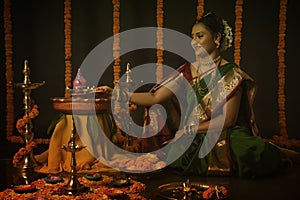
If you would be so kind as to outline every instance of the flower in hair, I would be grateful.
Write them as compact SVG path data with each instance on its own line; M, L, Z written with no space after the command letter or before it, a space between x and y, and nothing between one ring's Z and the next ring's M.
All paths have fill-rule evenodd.
M220 49L221 51L225 51L227 49L232 46L233 38L232 28L228 25L227 21L223 19L222 22L224 27L223 38L222 43L221 41Z

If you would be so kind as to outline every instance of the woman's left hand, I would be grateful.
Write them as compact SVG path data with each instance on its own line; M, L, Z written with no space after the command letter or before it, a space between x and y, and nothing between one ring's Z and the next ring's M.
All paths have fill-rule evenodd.
M175 135L175 137L169 140L166 141L161 145L164 146L171 143L176 142L181 136L185 134L185 132L182 128L181 130L178 130Z
M182 135L186 134L184 129L181 129L177 131L174 138L173 137L174 142L177 141L181 136L182 138Z

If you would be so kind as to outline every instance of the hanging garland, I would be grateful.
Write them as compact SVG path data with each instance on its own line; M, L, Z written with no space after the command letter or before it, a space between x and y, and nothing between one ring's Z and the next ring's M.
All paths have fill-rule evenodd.
M13 39L12 30L11 12L10 7L10 0L4 0L4 11L3 15L4 19L4 33L5 51L6 79L6 112L7 110L6 119L6 136L8 140L10 140L12 136L14 129L14 102L13 104L14 98L14 91L12 86L11 88L11 84L13 81L13 64L12 66L13 61L12 56L13 56L13 52L12 37Z
M203 15L204 11L204 0L198 0L197 11L197 20L200 20Z
M10 0L4 0L4 30L5 50L6 62L5 60L6 68L6 83L7 87L6 102L6 107L7 115L6 120L7 124L6 133L7 140L14 143L24 143L24 141L22 137L13 135L14 127L14 106L13 99L14 91L12 86L11 83L13 83L13 66L12 64L13 60L12 55L13 57L13 52L12 37L13 39L12 31L12 27L10 6ZM49 143L49 139L40 138L38 139L34 139L36 144L47 144ZM37 108L37 104L32 110L32 112L30 112L30 116L34 118L38 112ZM19 132L22 134L20 131L22 122L18 120L16 125Z
M200 20L204 13L204 0L197 0L198 3L197 8L197 13L196 20ZM196 55L195 57L196 61L199 61L199 56Z
M71 48L72 43L71 42L71 0L65 0L64 5L64 20L65 28L64 26L65 44L64 43L65 51L65 89L66 87L65 93L65 97L70 97L70 94L67 89L71 87L72 77L72 66L71 59L72 55Z
M162 80L163 74L163 55L164 51L163 46L163 12L164 14L163 7L163 0L157 0L156 18L157 28L157 36L156 34L157 40L157 47L156 54L157 58L156 77L157 82L159 82Z
M286 24L287 16L286 18L288 0L280 0L279 17L279 23L278 44L277 48L278 62L278 110L279 120L278 120L280 135L274 135L271 139L267 140L270 141L279 146L285 147L289 148L294 147L300 148L300 141L296 139L289 139L288 137L286 121L285 104L286 100L285 95L285 67L286 69L285 60L285 54L286 50L285 49Z
M288 0L280 0L279 17L279 23L278 44L277 48L278 62L278 112L279 118L278 122L280 131L280 135L275 135L270 139L267 140L279 146L290 148L295 147L300 148L300 141L296 139L290 139L289 140L286 126L286 122L285 103L286 102L285 95L285 67L286 69L285 60L285 54L286 50L285 49L286 24L287 16L286 18L287 10L287 6Z
M234 62L239 66L240 66L241 54L240 56L241 50L241 43L242 37L241 39L242 20L243 4L243 0L236 0L235 11L236 18L235 20L235 24L234 49Z
M112 0L113 8L113 33L114 37L113 46L113 59L114 57L113 74L114 78L113 80L115 87L118 87L118 83L120 79L120 74L121 70L120 63L120 39L119 35L120 29L120 1L118 0ZM141 139L130 136L127 137L122 134L120 127L121 125L116 122L117 124L116 136L113 140L114 143L118 144L125 150L133 152L138 152L140 148L140 140ZM120 103L121 102L115 101L114 104L114 113L117 113L121 117L123 113L127 113L127 110L125 108L121 108ZM136 105L134 104L130 104L128 108L129 112L136 109Z
M112 0L113 8L113 49L113 56L114 60L113 71L113 82L115 86L116 86L120 78L120 71L121 73L120 64L120 40L119 36L120 26L120 4L119 0ZM123 142L123 137L120 129L118 125L116 131L117 133L115 142ZM115 100L114 107L114 113L116 113L120 112L120 103L116 101Z
M285 137L287 138L288 136L286 126L285 101L286 103L285 94L285 66L286 68L285 61L285 42L286 20L287 4L288 0L280 0L279 22L279 34L277 50L278 60L278 106L279 122L280 134Z
M120 40L119 36L120 26L120 4L119 0L112 0L113 8L113 34L114 38L113 43L113 50L114 64L113 68L114 84L117 84L120 78L120 71L121 73L120 64Z

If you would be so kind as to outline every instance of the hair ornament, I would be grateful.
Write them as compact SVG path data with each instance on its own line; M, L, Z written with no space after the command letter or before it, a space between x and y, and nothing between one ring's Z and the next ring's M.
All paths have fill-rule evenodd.
M227 21L223 19L222 22L224 27L223 38L221 43L220 48L221 51L225 51L227 49L232 46L233 38L232 28L228 25Z

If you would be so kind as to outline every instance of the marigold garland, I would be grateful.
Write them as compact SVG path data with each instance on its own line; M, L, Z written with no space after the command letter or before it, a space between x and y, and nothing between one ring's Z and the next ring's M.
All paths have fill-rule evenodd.
M240 65L241 55L241 43L242 37L241 39L242 33L241 35L242 23L243 25L242 20L243 4L243 0L236 0L235 9L235 13L236 17L235 22L235 26L234 43L234 61L239 67Z
M163 0L157 0L156 16L157 30L157 35L156 33L157 41L157 48L156 53L157 59L156 76L157 82L160 82L162 80L163 74L163 54L164 50L163 45L163 12L164 14L163 7Z
M0 192L0 199L2 200L6 199L13 200L45 199L54 200L84 200L115 199L123 199L125 198L109 198L107 194L112 190L111 183L116 178L112 175L103 174L101 181L97 181L89 180L83 176L79 176L78 179L79 184L84 188L88 188L90 190L81 192L75 195L67 195L64 193L65 189L64 188L69 178L69 176L62 174L57 175L53 175L54 176L62 177L63 181L53 184L55 183L49 183L44 179L53 174L44 175L46 176L38 179L32 179L30 176L28 179L33 181L26 186L35 186L37 190L28 192L24 188L24 193L20 194L14 191L14 187L10 187ZM127 179L130 181L130 185L127 187L122 187L118 188L118 191L122 191L122 193L126 194L126 199L137 200L146 200L147 198L143 196L146 188L146 184L133 179ZM111 196L117 193L110 192ZM19 183L21 182L18 178Z
M204 0L198 0L197 11L197 20L200 20L203 15L204 11Z
M26 124L30 123L31 120L35 118L39 115L38 106L35 104L34 104L31 109L30 111L21 118L17 120L16 127L19 133L22 135L25 133L26 129ZM26 144L26 147L24 147L20 148L18 152L14 155L13 160L13 165L16 166L16 165L26 154L30 153L33 148L36 147L36 142L32 141L29 142L31 143ZM23 139L21 143L25 143Z
M280 135L275 135L270 139L263 139L268 142L272 142L272 143L281 147L291 148L296 147L296 148L300 148L300 140L296 139L288 139L287 137Z
M39 139L34 139L27 144L25 148L24 147L20 148L18 152L14 155L13 160L13 164L16 165L23 157L25 155L31 151L37 144L49 144L50 140L51 139L45 138L37 138ZM37 117L39 114L38 106L35 104L33 104L32 109L31 107L30 111L21 118L17 120L16 127L19 133L22 135L25 133L26 129L26 124L30 123L30 119L31 120ZM19 136L11 136L10 138L12 142L24 143L24 141L23 137Z
M120 63L120 39L119 35L120 29L120 1L118 0L112 0L113 8L113 33L114 37L113 44L113 59L114 57L113 74L114 78L113 80L115 87L118 87L118 83L120 79L120 74L121 70ZM117 129L116 138L114 142L122 146L122 148L128 151L137 152L139 151L140 146L140 142L139 138L128 136L130 138L126 138L122 133L120 128L120 124L117 124ZM124 112L127 112L125 108L121 108L120 103L116 101L115 100L114 107L114 113L120 115ZM134 104L130 104L129 107L129 112L135 109L136 109L136 105ZM126 146L126 139L129 139L131 142L130 146Z
M120 77L121 68L120 65L120 40L119 36L120 26L120 1L118 0L112 0L113 8L113 48L112 46L113 52L114 63L113 68L113 82L116 87ZM116 113L120 112L120 103L116 101L115 100L114 107L114 113ZM117 134L116 136L117 140L122 140L121 136L122 136L121 130L120 129L118 125L117 126Z
M71 87L72 79L72 66L71 59L72 55L71 48L72 45L71 38L71 0L65 0L64 5L64 21L65 27L64 25L65 44L64 43L65 51L65 86L66 90L65 91L65 95L66 97L70 97L70 94L67 89Z
M33 119L39 115L38 106L35 104L32 108L30 112L28 112L28 115L25 115L21 118L17 120L16 127L18 131L20 134L24 134L25 132L25 128L27 123L29 123L29 120Z
M197 15L196 19L199 20L200 20L204 13L204 0L197 0L198 3L197 8ZM195 58L198 62L199 60L199 58L196 54Z
M4 0L4 10L3 14L4 22L4 41L5 51L6 79L6 112L7 110L6 119L6 136L8 140L11 140L14 129L14 102L13 104L14 98L14 91L12 86L11 88L11 84L13 81L13 64L12 66L13 60L12 58L13 54L13 47L12 40L13 36L12 31L11 10L10 8L11 4L10 5L10 0Z
M14 120L15 122L14 115L14 102L13 104L14 98L14 91L12 86L13 80L13 46L12 41L13 37L12 30L11 11L10 9L11 3L10 5L10 0L4 0L4 8L3 12L4 26L5 57L6 73L6 91L7 89L6 98L6 109L7 113L6 120L7 125L6 126L6 137L8 141L15 143L24 143L24 141L22 137L13 135L14 129ZM37 144L47 144L49 143L49 139L45 139L41 138L39 139L35 139L37 142Z
M11 4L10 0L4 0L4 26L5 48L6 82L7 86L6 103L7 114L6 119L7 124L6 127L7 139L16 142L17 142L23 139L18 136L13 136L14 125L13 127L14 118L13 89L10 85L13 80L13 72L12 61L13 52L12 37L13 39L11 16L10 8ZM277 48L278 62L278 108L280 133L284 138L288 137L286 126L285 99L285 95L284 91L285 85L285 50L286 22L287 0L280 0L279 25L278 44ZM71 86L72 69L71 56L72 58L71 47L71 0L65 0L64 5L64 19L65 27L64 31L65 37L65 84L66 88ZM114 67L114 85L119 81L121 69L120 68L120 40L119 35L120 27L119 22L120 12L120 4L119 0L112 0L113 6L113 25L114 41L113 45ZM163 73L162 69L163 57L163 33L162 29L163 25L163 0L157 0L157 36L157 67L156 76L158 81L162 79ZM243 5L243 0L236 0L235 11L236 18L235 22L234 55L234 62L240 66L241 54L240 56L241 40L242 19ZM198 0L197 11L197 19L201 18L204 12L204 0ZM37 143L47 143L47 141L43 139L34 139L40 141ZM66 91L65 96L71 95ZM115 109L120 108L116 104ZM20 120L17 124L21 124Z
M285 60L285 40L286 32L285 34L286 28L286 20L287 4L288 0L280 0L279 21L279 28L277 52L278 58L278 109L279 119L278 123L279 123L280 134L285 137L287 138L288 136L286 126L286 122L285 103L286 102L285 95L285 67L286 69Z
M113 8L113 34L114 38L113 43L113 50L114 64L113 68L114 84L117 84L120 78L120 74L121 70L120 65L120 40L119 36L120 26L120 18L119 20L120 14L120 1L118 0L112 0Z
M31 141L30 143L25 146L27 147L24 147L20 148L18 152L14 155L13 159L12 163L13 161L13 166L15 166L21 161L24 156L29 154L36 146L36 142L35 141Z

